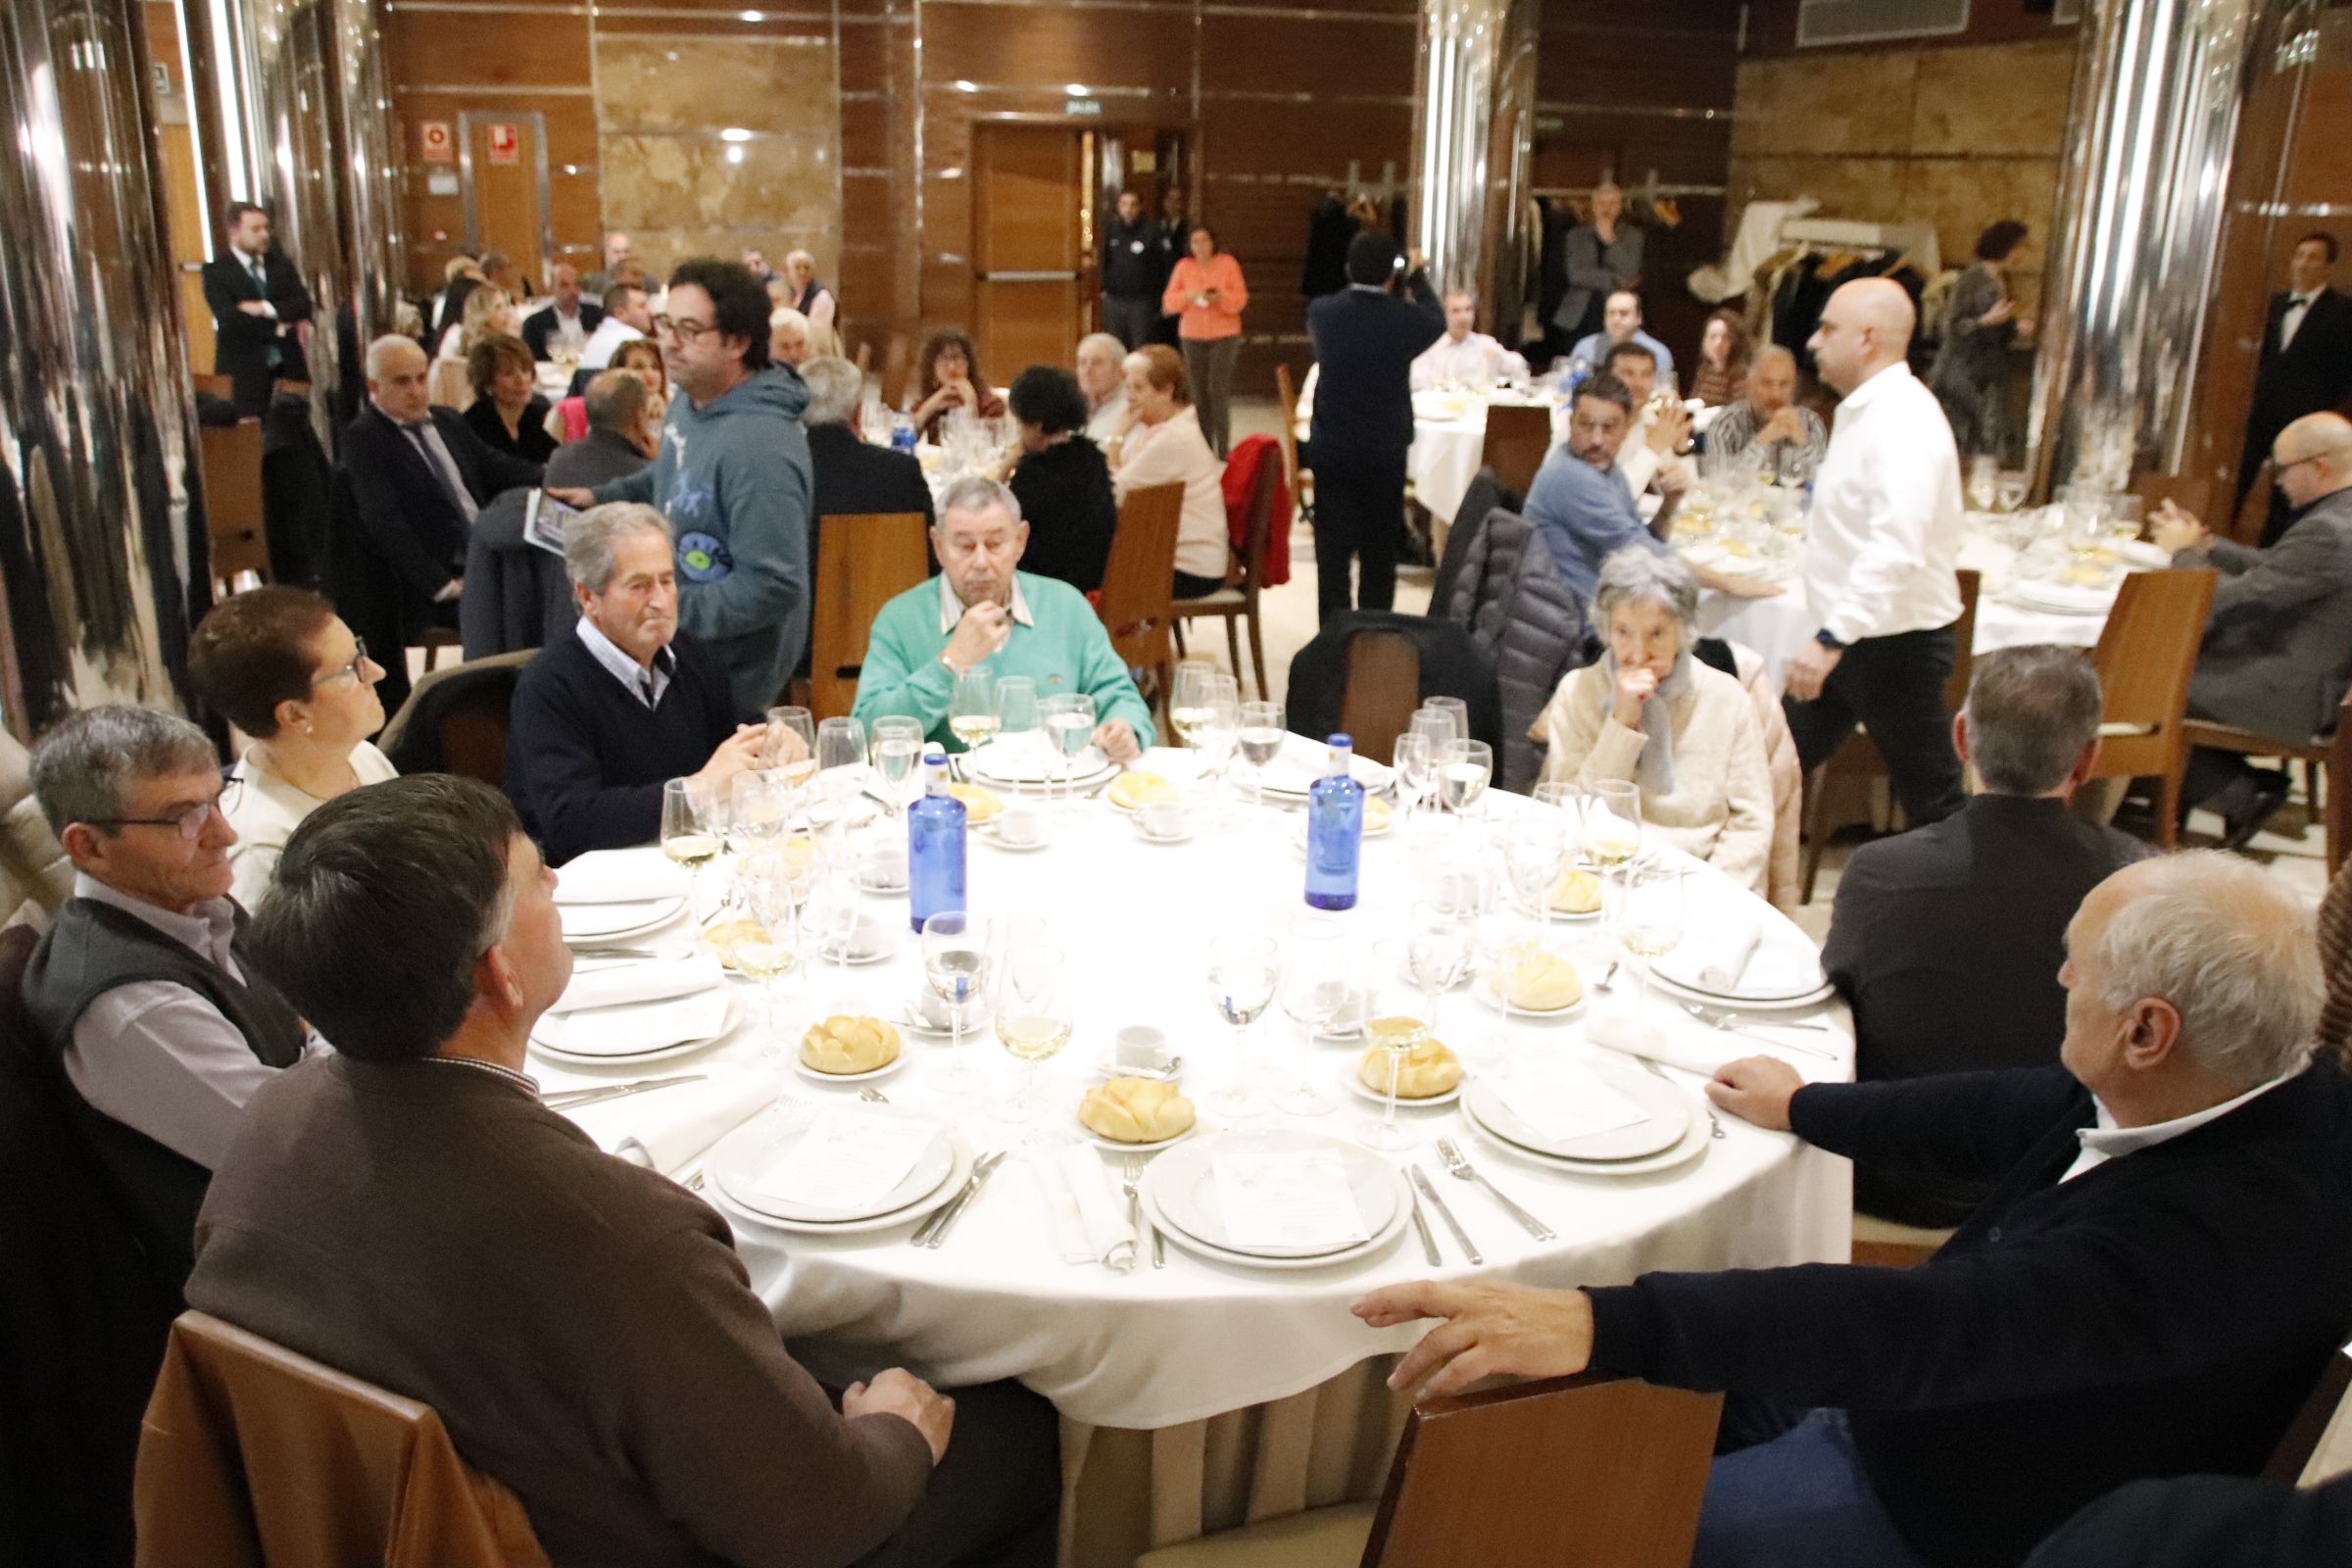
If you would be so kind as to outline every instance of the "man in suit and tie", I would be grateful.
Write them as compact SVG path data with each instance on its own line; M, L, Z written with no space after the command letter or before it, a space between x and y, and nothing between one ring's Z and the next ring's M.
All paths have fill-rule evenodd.
M567 347L575 360L605 317L602 305L584 301L578 271L568 264L558 264L551 278L551 303L523 319L521 333L535 360L544 362L554 358L556 349Z
M2288 423L2309 414L2337 410L2352 394L2352 298L2331 287L2329 275L2340 252L2333 235L2315 231L2297 240L2289 264L2289 288L2271 299L2235 497L2241 505L2276 438ZM2266 546L2276 543L2292 521L2294 509L2276 491L2261 542Z
M366 365L369 403L345 430L329 528L326 585L348 624L385 652L386 678L377 687L387 712L395 712L409 692L404 649L436 618L453 624L470 528L481 506L508 488L540 484L542 466L491 450L456 412L428 404L429 360L412 339L388 334L370 345Z
M267 409L274 380L309 380L305 352L315 304L292 262L271 248L269 214L251 203L230 204L224 221L226 248L201 269L202 288L215 319L216 347L214 373L231 377L234 401L241 415L258 416Z

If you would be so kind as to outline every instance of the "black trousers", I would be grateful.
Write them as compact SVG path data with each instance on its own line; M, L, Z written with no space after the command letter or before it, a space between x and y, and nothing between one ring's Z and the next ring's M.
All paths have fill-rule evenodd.
M1914 826L1937 822L1960 808L1965 800L1962 765L1953 747L1943 690L1955 662L1954 627L1946 626L1861 640L1847 648L1814 702L1785 701L1785 711L1806 772L1828 760L1859 722L1886 761L1896 798Z
M1058 1414L1048 1400L1014 1383L1005 1381L947 1392L956 1404L947 1454L934 1470L922 1500L904 1526L880 1547L860 1560L858 1568L1054 1568L1056 1559L1060 1482Z
M1118 338L1130 352L1152 341L1160 320L1159 303L1156 297L1137 298L1122 298L1105 293L1102 303L1102 329Z
M1402 455L1368 462L1350 457L1327 456L1318 450L1313 457L1315 503L1312 524L1316 560L1319 621L1350 608L1349 561L1360 561L1360 581L1353 598L1353 608L1387 611L1394 606L1397 555L1403 531L1404 464Z

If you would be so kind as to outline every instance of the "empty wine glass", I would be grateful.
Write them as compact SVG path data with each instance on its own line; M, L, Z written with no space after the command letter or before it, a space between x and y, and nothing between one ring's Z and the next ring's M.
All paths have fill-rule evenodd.
M1461 737L1456 731L1454 713L1445 709L1425 708L1415 712L1408 724L1408 734L1419 739L1421 750L1421 793L1424 803L1434 808L1437 801L1438 766L1449 743Z
M1400 1153L1413 1148L1419 1139L1395 1124L1402 1063L1432 1036L1424 994L1410 971L1406 943L1393 940L1374 943L1367 976L1364 1036L1370 1048L1386 1053L1387 1085L1381 1120L1357 1135L1364 1146L1386 1153Z
M1200 753L1201 776L1209 788L1212 813L1221 819L1223 805L1222 778L1234 755L1241 727L1240 703L1236 677L1212 673L1200 683L1198 710L1191 729L1192 745Z
M846 821L849 800L860 786L858 769L866 762L867 747L863 723L855 717L827 717L819 723L816 752L817 771L815 782L817 798L825 807L827 821Z
M835 997L838 1010L849 1009L849 965L863 914L857 865L843 844L839 854L828 856L803 908L803 920L815 937L815 954L835 959Z
M728 849L740 859L747 862L783 831L790 812L792 790L779 770L746 770L730 780L726 837Z
M1494 761L1492 747L1484 741L1455 740L1446 744L1440 756L1436 770L1440 800L1444 810L1467 817L1485 794L1492 777Z
M1457 697L1442 696L1424 699L1417 712L1446 715L1452 739L1462 740L1470 738L1466 701Z
M1410 910L1406 956L1412 975L1427 995L1423 1016L1431 1033L1441 1030L1441 1003L1444 993L1459 983L1467 974L1474 956L1469 912L1459 906L1433 901L1417 902Z
M1096 701L1089 693L1062 693L1046 697L1040 705L1046 731L1054 749L1056 780L1066 783L1073 775L1074 763L1091 746L1097 719Z
M1338 920L1319 915L1301 917L1293 926L1281 983L1282 1010L1300 1028L1300 1044L1295 1055L1292 1083L1276 1097L1276 1107L1293 1115L1317 1116L1329 1113L1337 1102L1312 1080L1314 1038L1331 1025L1349 999L1349 957L1345 927Z
M1392 760L1396 776L1405 817L1408 827L1419 809L1430 780L1430 771L1434 759L1432 743L1426 735L1410 730L1396 736L1393 744Z
M1510 1041L1514 1010L1509 980L1520 965L1542 951L1542 935L1516 912L1498 907L1482 914L1471 929L1474 959L1500 1014L1499 1024L1485 1037L1475 1065L1485 1069L1507 1065L1510 1058Z
M998 722L997 737L1005 746L1005 756L1022 760L1022 770L1018 776L1028 778L1032 776L1026 769L1034 762L1034 751L1041 739L1039 700L1034 678L1024 676L1005 676L998 679L995 686L995 711Z
M984 664L957 672L950 699L949 725L951 732L967 752L977 750L998 732L998 721L995 701L993 672Z
M1653 865L1629 868L1620 924L1620 941L1627 951L1642 960L1637 1018L1643 1039L1653 1038L1647 1024L1654 960L1674 949L1683 938L1685 919L1685 872L1681 866Z
M906 807L908 789L927 742L921 720L902 715L885 715L874 718L871 736L871 764L881 787L886 814L896 818Z
M797 786L805 783L816 771L814 720L808 709L795 706L781 706L768 709L766 714L768 731L765 744L765 759L768 767L782 772L789 783ZM788 736L797 738L797 748L787 741Z
M663 784L660 836L661 847L671 861L690 867L689 906L694 906L699 892L701 867L716 856L721 846L710 791L696 778L675 778Z
M921 940L925 981L949 1011L951 1028L950 1061L930 1074L927 1082L934 1091L951 1097L970 1094L980 1086L980 1075L964 1061L960 1036L967 1007L987 993L991 962L988 922L961 911L944 911L925 920Z
M1260 935L1225 935L1210 940L1206 977L1209 998L1220 1018L1235 1029L1234 1075L1224 1087L1208 1096L1208 1107L1231 1120L1253 1118L1262 1106L1248 1067L1247 1043L1249 1030L1273 1000L1279 979L1279 954L1273 938Z
M741 901L752 926L731 933L724 956L738 972L759 983L763 1004L762 1028L771 1059L780 1050L774 981L794 967L797 960L792 932L797 906L791 874L774 852L764 852L749 859L737 877Z
M1241 756L1250 768L1253 806L1263 808L1263 773L1282 751L1286 736L1284 710L1281 704L1269 701L1253 701L1241 705L1238 742Z
M1566 857L1566 822L1553 812L1527 812L1513 818L1504 837L1504 860L1509 883L1522 910L1533 919L1544 918L1551 890L1558 879Z

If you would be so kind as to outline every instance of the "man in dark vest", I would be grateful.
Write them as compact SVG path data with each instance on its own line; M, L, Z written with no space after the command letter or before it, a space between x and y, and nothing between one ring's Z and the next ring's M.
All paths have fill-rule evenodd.
M245 1102L261 1085L304 1056L308 1030L292 1007L242 958L243 910L229 898L231 828L218 758L208 737L181 717L115 705L83 710L59 723L34 749L30 766L35 797L76 870L75 887L34 956L24 980L24 1002L45 1054L60 1065L73 1119L122 1197L163 1278L177 1286L190 1267L194 1222L213 1170L234 1136Z

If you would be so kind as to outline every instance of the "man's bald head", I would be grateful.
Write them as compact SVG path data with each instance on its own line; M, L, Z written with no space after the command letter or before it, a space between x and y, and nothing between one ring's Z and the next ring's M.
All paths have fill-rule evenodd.
M2285 494L2290 505L2300 509L2352 486L2352 421L2330 411L2307 415L2288 423L2275 440L2272 453L2276 482Z
M366 358L367 380L370 397L383 414L399 422L413 424L429 416L429 359L413 339L390 333L371 342Z
M1886 278L1864 278L1840 285L1831 296L1809 347L1822 379L1839 393L1849 393L1882 370L1906 359L1911 335L1916 323L1916 312L1905 289Z

